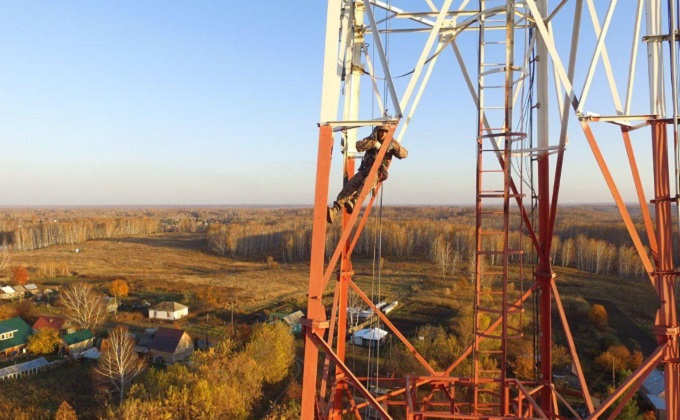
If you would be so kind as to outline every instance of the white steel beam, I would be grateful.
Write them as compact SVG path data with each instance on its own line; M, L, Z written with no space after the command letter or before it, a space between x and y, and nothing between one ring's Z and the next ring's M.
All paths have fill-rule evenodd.
M665 87L663 61L662 43L650 39L647 44L649 85L650 103L650 113L655 114L661 117L665 117ZM646 2L646 10L647 36L653 36L662 35L662 21L661 2L657 0Z
M427 61L428 54L429 54L435 41L439 34L439 30L444 22L452 0L445 0L443 5L440 10L434 25L431 29L430 33L412 74L403 96L400 102L400 107L403 109L407 109L410 99L416 84L420 78L422 70Z
M630 60L628 80L624 112L624 116L629 114L632 101L632 96L635 78L638 50L640 35L643 6L644 0L638 0L634 33L632 41L631 56Z
M535 19L536 27L543 37L548 51L553 61L553 65L560 80L568 95L569 101L575 109L577 109L579 101L574 91L573 86L566 73L562 62L556 49L554 39L548 30L545 23L541 17L535 2L535 0L525 0L527 5Z
M537 50L538 60L536 66L536 83L538 108L537 111L537 122L536 131L538 148L547 151L549 143L549 83L549 56L546 42L541 33L538 33ZM547 17L548 8L548 4L547 0L537 0L537 6L541 17ZM549 197L541 197L546 201Z
M575 71L581 22L583 5L583 0L576 0L572 31L572 35L568 68L568 77L570 82L573 82ZM568 142L567 131L569 119L569 104L566 97L563 102L561 89L558 88L557 96L559 109L561 109L561 127L559 141L560 148L564 148ZM554 77L556 87L559 85L556 73ZM553 70L555 71L555 66L553 66Z
M598 38L596 46L587 74L581 94L581 100L577 112L582 112L589 92L600 55L603 53L604 42L610 25L617 2L617 0L611 0L604 23L601 30L598 35L599 23L594 9L594 5L592 5L592 0L588 0L588 3L596 34L597 34ZM621 105L617 93L614 100L617 112L621 113ZM611 92L613 93L617 92L615 85Z
M398 99L389 67L389 64L387 60L378 29L371 7L370 6L366 8L366 14L369 19L373 34L374 44L378 52L381 63L388 88L390 92L391 99L395 110L395 117L400 118L403 114Z
M380 93L379 88L375 80L376 79L375 75L374 70L370 56L367 50L365 50L366 61L371 80L375 98L378 104L380 111L380 115L384 115L385 111L384 105Z
M325 48L323 69L322 88L322 99L321 106L320 121L323 122L336 119L338 115L338 99L340 95L340 81L343 63L338 61L338 36L340 29L340 13L342 9L340 0L328 0L328 4L326 24Z

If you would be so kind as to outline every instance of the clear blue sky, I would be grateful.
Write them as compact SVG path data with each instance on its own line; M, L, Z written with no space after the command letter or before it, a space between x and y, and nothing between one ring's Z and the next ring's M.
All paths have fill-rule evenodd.
M3 158L0 167L0 205L255 204L311 204L313 199L326 3L319 0L307 2L163 1L72 2L34 1L0 3L0 145ZM385 191L387 204L452 204L473 202L474 194L474 110L450 51L442 56L404 144L411 150L411 157L394 165ZM563 201L610 201L582 134L572 120L572 139L565 166ZM394 59L394 74L409 71L413 65ZM609 41L608 46L628 46L630 33ZM340 188L339 169L335 167L331 196ZM625 59L619 59L620 89L624 87ZM592 41L584 41L584 60L592 51ZM474 37L463 48L469 55L475 50ZM592 38L590 21L584 21L586 33ZM591 101L596 105L602 99L593 92ZM643 94L639 99L643 112L647 102ZM623 174L628 166L612 164ZM626 187L626 199L634 199L630 188ZM614 151L615 160L625 155Z

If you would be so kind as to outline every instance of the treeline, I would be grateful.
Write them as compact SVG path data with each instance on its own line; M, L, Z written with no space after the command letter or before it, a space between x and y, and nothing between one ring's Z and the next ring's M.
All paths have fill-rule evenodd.
M371 215L355 248L354 255L372 258L379 246L382 257L426 257L436 264L444 277L467 270L474 259L475 239L475 214L472 208L393 207L383 209L383 219ZM572 267L584 272L625 277L644 276L644 269L616 211L610 207L573 208L567 207L553 237L551 258L553 265ZM278 212L262 213L262 219L252 218L240 221L235 217L230 223L215 223L208 227L206 237L211 249L219 255L238 257L259 257L270 256L282 262L302 262L309 259L311 246L311 210L289 212L282 210ZM524 250L523 255L513 255L510 262L517 263L522 257L527 264L534 263L537 257L533 245L518 217L513 217L510 223L512 227L509 239L510 249ZM330 255L340 238L340 227L338 222L327 229L327 254ZM502 235L484 236L483 249L493 251L502 250ZM485 264L494 265L501 263L499 254L491 254L486 259ZM488 222L483 226L487 230L500 229L498 223ZM273 213L278 213L279 217L271 217Z
M156 233L163 231L163 226L159 219L148 217L126 217L117 219L60 221L48 221L26 226L19 225L12 229L3 232L4 241L15 250L22 251L44 248L52 245L79 244L88 240L118 238Z

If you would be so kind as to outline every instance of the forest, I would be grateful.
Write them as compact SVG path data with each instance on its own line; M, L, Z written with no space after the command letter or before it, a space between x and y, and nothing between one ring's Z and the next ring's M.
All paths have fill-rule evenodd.
M300 373L293 360L300 357L300 339L287 339L261 326L274 312L304 310L311 236L312 209L303 207L271 208L241 208L222 207L160 208L110 208L4 209L0 215L0 234L11 257L4 282L13 284L21 266L31 281L53 288L84 281L105 294L112 279L126 279L131 294L121 301L131 309L142 302L172 299L189 306L193 314L180 326L197 335L210 334L221 344L207 352L197 351L190 364L169 367L147 366L133 381L124 399L111 398L94 379L91 367L68 364L65 377L82 385L73 390L87 397L78 397L67 389L49 397L44 393L61 379L52 372L24 380L23 394L8 391L7 382L0 382L0 412L25 413L25 418L51 418L59 412L75 412L79 418L169 418L208 418L218 409L229 418L296 418ZM401 301L392 320L411 337L420 337L415 345L433 366L443 367L468 346L472 337L472 275L474 271L475 209L463 207L384 207L381 218L371 214L355 251L357 284L375 287L374 265L378 254L385 279L374 297ZM551 257L563 292L564 304L569 316L587 321L576 324L574 335L585 340L579 349L585 359L586 374L598 395L605 393L613 373L618 384L641 362L648 341L653 339L648 330L653 318L654 294L648 287L642 267L616 209L611 206L563 206L559 210ZM510 347L512 375L529 380L535 375L532 336L537 328L529 315L517 324L526 334ZM383 373L400 375L420 372L400 343L391 341L381 352ZM536 257L519 217L512 218L511 247L525 251L512 260L530 266ZM0 304L0 313L4 318L22 314L65 310L64 302L58 300L51 305ZM149 324L138 310L123 310L108 322L142 330ZM557 332L554 350L556 369L565 369L570 363L563 336ZM347 358L371 374L370 355L357 348ZM328 252L340 237L339 224L328 226ZM263 364L283 366L275 379L266 378L273 372L256 367ZM51 401L43 407L31 407L26 395ZM492 236L484 247L497 250L502 244ZM284 354L284 360L260 362L258 358ZM236 329L227 327L237 301ZM645 410L636 406L629 410L633 419ZM272 394L283 395L275 405L266 401ZM463 362L454 373L466 374L469 365ZM630 325L637 335L621 330L620 323ZM492 265L499 263L492 254L485 263ZM630 311L630 319L611 309ZM234 406L224 395L242 402ZM215 384L220 393L211 392L209 384ZM533 304L527 303L527 314L533 313ZM244 388L236 387L234 377Z

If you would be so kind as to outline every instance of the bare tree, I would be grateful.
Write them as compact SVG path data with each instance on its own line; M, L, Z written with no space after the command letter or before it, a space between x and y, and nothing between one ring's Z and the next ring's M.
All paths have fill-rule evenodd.
M67 310L67 317L79 328L92 330L104 320L105 312L103 307L101 295L96 292L91 285L84 283L75 283L63 290L61 294L61 299Z
M0 271L2 271L8 267L9 263L11 260L11 255L9 251L9 246L6 241L3 241L2 245L0 245Z
M134 350L134 341L129 335L127 329L123 327L115 327L110 333L94 371L97 379L103 384L110 395L116 395L119 399L119 403L123 402L126 393L133 379L141 373L146 368L146 364L144 360L140 358Z

